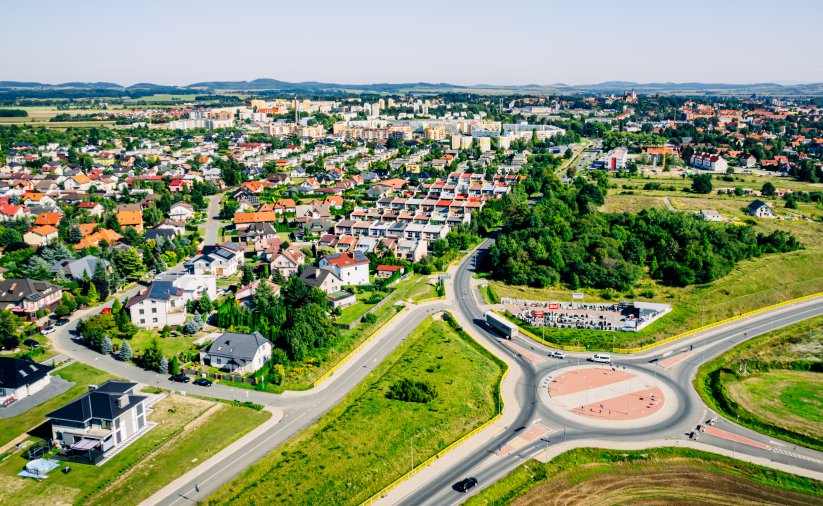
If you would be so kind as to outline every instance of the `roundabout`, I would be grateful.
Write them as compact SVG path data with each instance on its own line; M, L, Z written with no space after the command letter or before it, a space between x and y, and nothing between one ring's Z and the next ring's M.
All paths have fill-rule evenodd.
M543 406L557 416L571 423L604 429L634 429L654 426L674 416L678 406L678 398L674 391L662 378L631 367L604 365L581 365L561 368L543 376L539 382L538 397Z

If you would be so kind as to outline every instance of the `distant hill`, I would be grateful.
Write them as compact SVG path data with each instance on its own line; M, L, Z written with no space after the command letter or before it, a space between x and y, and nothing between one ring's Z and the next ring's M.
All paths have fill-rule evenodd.
M221 91L257 92L276 91L299 93L336 93L355 92L378 93L437 93L441 92L476 93L614 93L632 90L641 93L663 93L709 95L748 95L754 93L768 95L823 95L823 83L801 84L754 83L750 84L710 83L691 82L687 83L641 83L626 81L611 81L581 85L554 84L498 85L489 84L459 85L447 83L389 83L355 84L327 83L313 81L291 82L268 78L262 78L249 81L209 81L193 83L185 86L174 86L150 83L139 83L128 86L107 82L71 82L56 84L32 82L0 81L0 89L4 96L14 95L12 90L26 90L25 96L29 96L37 90L45 91L70 90L93 90L95 96L100 96L110 89L116 97L136 91L189 94L196 91L208 92Z

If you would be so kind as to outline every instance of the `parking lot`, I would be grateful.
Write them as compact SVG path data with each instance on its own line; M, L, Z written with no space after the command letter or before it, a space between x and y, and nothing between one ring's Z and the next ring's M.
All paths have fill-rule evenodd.
M521 300L517 299L503 299L502 303L509 312L531 325L568 329L637 331L669 311L671 306L664 304L620 301L616 303L593 303Z

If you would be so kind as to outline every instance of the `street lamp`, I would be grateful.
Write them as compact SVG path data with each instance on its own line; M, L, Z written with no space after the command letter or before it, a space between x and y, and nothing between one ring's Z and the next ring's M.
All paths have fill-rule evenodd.
M410 437L410 441L411 459L411 472L413 472L414 468L414 456L413 439L419 436L415 435Z

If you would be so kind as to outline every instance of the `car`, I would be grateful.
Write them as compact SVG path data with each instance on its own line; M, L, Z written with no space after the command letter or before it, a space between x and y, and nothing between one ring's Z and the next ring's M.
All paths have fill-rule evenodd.
M601 363L611 363L611 359L610 355L604 354L596 354L590 359L592 362Z
M37 341L33 339L25 339L23 342L24 345L29 347L35 349L40 347L40 343Z
M549 354L550 358L565 359L566 356L565 353L559 351L555 351Z
M102 309L100 314L111 314L112 312L111 308L107 307Z
M55 332L55 330L56 330L54 326L50 326L41 330L41 334L44 335L46 335Z
M69 323L69 320L67 319L60 319L55 322L56 327L57 326L63 326Z
M196 379L193 382L194 385L208 387L212 386L213 382L210 380L206 378L201 377Z
M175 382L187 383L191 380L190 379L187 375L183 374L174 374L176 375L172 375L169 379L170 381Z
M478 482L476 478L470 477L453 484L453 489L460 492L466 492L470 489L477 485Z

